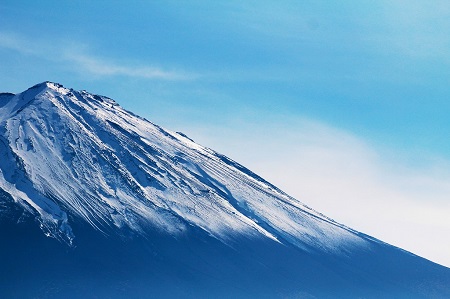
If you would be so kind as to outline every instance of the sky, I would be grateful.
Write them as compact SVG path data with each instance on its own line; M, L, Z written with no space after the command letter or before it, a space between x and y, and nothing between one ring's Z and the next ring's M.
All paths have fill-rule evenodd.
M222 153L246 166L307 205L346 225L450 268L450 4L447 0L313 1L75 1L41 1L1 0L0 8L0 91L18 93L39 82L52 81L77 90L85 90L113 98L122 106L170 130L183 132L199 143Z

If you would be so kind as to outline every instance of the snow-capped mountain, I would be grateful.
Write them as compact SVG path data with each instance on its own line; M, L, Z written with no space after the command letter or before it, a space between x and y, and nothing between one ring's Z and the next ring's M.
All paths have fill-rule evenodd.
M30 278L40 273L52 287L35 287L39 279L21 282L19 277L0 270L0 278L7 282L3 287L5 294L14 296L16 287L28 289L18 295L45 297L61 296L152 297L252 297L256 296L279 297L340 297L410 297L450 296L450 270L353 230L313 210L234 161L208 148L199 145L182 133L166 130L122 108L112 99L66 88L56 83L44 82L18 94L0 93L0 217L2 221L2 256L20 251L17 246L36 246L37 259L42 258L41 270L37 271L34 262L11 263L9 267ZM90 286L83 277L87 273L101 276L100 283ZM108 264L108 271L97 269L94 264ZM64 274L62 279L54 270ZM40 227L40 233L31 227ZM70 264L70 269L60 264Z

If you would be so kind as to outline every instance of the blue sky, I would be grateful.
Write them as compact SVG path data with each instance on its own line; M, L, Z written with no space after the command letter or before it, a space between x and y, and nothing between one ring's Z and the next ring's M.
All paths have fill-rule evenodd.
M200 143L226 154L249 167L307 204L346 224L450 267L450 219L450 82L450 5L448 1L191 1L95 1L17 1L2 0L0 6L0 91L19 92L39 82L50 80L75 89L83 89L112 97L126 108L170 129L183 131Z

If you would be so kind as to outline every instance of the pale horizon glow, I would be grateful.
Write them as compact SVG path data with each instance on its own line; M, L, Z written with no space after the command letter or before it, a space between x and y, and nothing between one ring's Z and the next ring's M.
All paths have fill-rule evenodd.
M326 125L308 120L294 122L287 120L285 124L265 124L263 128L253 125L251 136L247 135L249 131L239 132L224 128L193 128L189 131L197 132L196 140L224 153L248 167L303 203L345 225L443 265L450 265L448 251L450 240L445 233L450 231L448 194L450 194L450 161L442 158L422 155L415 153L394 152L390 149L376 149L360 138L349 133Z
M440 157L429 157L415 153L383 151L375 149L351 133L310 120L301 120L294 124L287 119L286 123L266 124L263 130L251 124L241 124L243 131L237 131L224 127L184 127L184 132L201 144L220 152L239 162L303 203L340 223L445 266L450 265L448 251L450 240L445 234L450 228L448 217L450 213L450 203L447 198L450 193L450 161ZM408 153L410 157L400 156Z

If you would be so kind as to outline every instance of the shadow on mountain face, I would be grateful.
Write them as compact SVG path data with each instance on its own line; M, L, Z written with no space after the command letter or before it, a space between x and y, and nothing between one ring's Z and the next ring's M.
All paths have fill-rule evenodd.
M178 238L148 228L146 238L130 233L125 236L105 235L78 221L74 229L78 236L72 248L51 238L46 238L37 226L33 217L20 209L2 193L2 217L0 221L0 238L8 243L1 247L2 266L0 270L0 294L2 298L434 298L443 298L442 294L450 294L448 290L450 279L447 269L412 255L407 255L392 246L381 246L373 252L360 252L341 258L317 252L307 252L291 246L286 246L267 239L252 239L240 238L227 245L209 236L201 230L194 228Z

